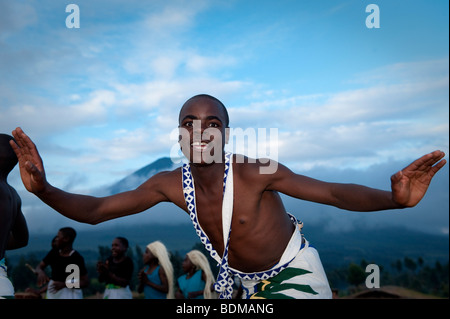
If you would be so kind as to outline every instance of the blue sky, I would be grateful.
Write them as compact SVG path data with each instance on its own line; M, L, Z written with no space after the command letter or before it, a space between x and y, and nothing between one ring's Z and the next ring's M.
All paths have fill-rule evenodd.
M67 2L53 1L0 1L0 132L8 133L19 125L33 138L42 154L50 183L67 190L87 193L114 182L162 156L168 156L175 142L168 134L176 127L179 108L186 99L198 93L209 93L221 99L228 106L232 128L278 128L278 160L300 173L329 180L364 182L374 187L389 188L389 176L423 154L439 148L448 154L449 144L448 98L449 36L448 1L361 1L202 1L72 1L80 8L80 29L70 29L65 26ZM436 178L434 195L411 213L415 221L398 218L397 224L409 226L426 223L429 231L448 233L448 167ZM380 29L366 28L366 5L376 3L380 9ZM27 216L40 204L24 193L16 170L9 179L29 203L23 208ZM423 211L433 211L433 216L424 216Z

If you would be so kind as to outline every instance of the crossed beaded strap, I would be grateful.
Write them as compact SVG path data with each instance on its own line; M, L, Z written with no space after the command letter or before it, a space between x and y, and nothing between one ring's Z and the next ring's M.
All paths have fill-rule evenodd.
M219 299L230 299L233 291L232 286L234 282L228 268L228 249L231 227L228 234L228 239L225 244L224 252L221 262L220 257L213 247L205 233L198 222L195 201L195 193L194 182L191 174L190 165L188 164L184 164L182 170L183 188L183 192L191 220L192 221L197 234L207 250L208 250L212 258L213 258L221 264L218 278L214 286L216 291L220 293ZM231 162L231 153L225 153L225 165L223 185L223 194L225 194L228 174Z

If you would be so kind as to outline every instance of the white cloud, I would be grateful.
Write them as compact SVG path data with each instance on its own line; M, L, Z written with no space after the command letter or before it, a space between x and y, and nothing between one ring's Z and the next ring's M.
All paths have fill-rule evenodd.
M151 66L157 78L170 79L174 76L176 71L179 66L180 62L179 59L167 56L161 56L156 58L151 61Z
M173 80L159 80L146 82L138 84L116 84L119 99L118 103L125 108L137 110L158 110L158 113L166 114L167 110L172 110L176 115L175 119L178 120L178 112L182 104L190 97L196 94L208 92L213 95L224 96L238 92L249 84L241 81L225 81L212 77L194 77L190 78Z
M98 124L105 120L109 109L115 101L114 94L110 91L100 90L94 92L89 95L87 100L80 103L69 105L70 96L66 105L61 105L57 104L53 101L45 99L35 99L31 98L32 104L20 104L3 107L0 118L0 127L9 131L13 130L16 126L20 126L29 133L37 137L64 130L69 130L79 125Z
M355 75L354 79L347 81L350 83L355 83L370 84L377 83L386 85L390 83L406 83L413 82L420 83L424 86L428 86L428 81L436 81L436 79L448 79L449 59L447 58L443 58L441 59L416 61L410 62L401 62L381 67Z
M151 13L145 20L144 24L149 30L153 32L166 34L168 32L176 31L182 28L185 28L193 25L195 21L195 15L204 8L207 3L203 1L182 1L175 4L169 4L157 12Z
M448 64L448 60L440 60L388 66L383 69L393 70L385 76L386 80L375 70L379 81L366 87L332 94L322 94L264 100L241 107L231 109L231 126L254 127L277 127L280 131L279 155L281 160L288 162L298 169L309 169L319 165L342 168L350 167L364 168L392 158L398 160L409 160L436 149L448 150L448 73L441 70Z
M208 73L214 70L219 69L230 66L236 64L236 59L233 57L227 56L220 54L217 56L212 57L208 56L204 56L196 54L192 54L194 55L188 57L186 64L188 70L197 74Z
M154 145L149 141L153 140L148 131L142 128L139 128L133 131L121 130L117 131L115 135L106 140L93 137L86 139L87 147L90 149L88 155L78 157L74 162L80 161L80 164L86 163L101 162L105 160L114 161L124 161L128 159L133 158L141 154L150 153L154 150Z

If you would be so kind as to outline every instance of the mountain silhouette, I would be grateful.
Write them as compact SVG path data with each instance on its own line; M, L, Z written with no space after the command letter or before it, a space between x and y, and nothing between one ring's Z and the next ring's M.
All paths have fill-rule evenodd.
M107 194L114 194L134 189L140 185L152 176L162 171L172 170L181 165L180 164L176 164L171 158L167 157L163 157L158 159L150 164L143 167L131 174L125 177L119 181L107 188Z

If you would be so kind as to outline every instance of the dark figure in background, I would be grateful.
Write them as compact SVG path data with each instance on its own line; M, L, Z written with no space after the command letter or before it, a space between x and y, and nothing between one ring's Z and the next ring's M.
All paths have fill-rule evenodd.
M38 286L42 286L48 282L47 295L47 299L83 299L83 294L81 288L86 287L89 283L86 266L83 257L77 251L73 249L73 245L76 235L76 231L70 227L64 227L59 230L55 239L55 244L56 248L52 249L44 258L36 268L36 272L38 276ZM47 266L51 266L51 278L48 278L44 270ZM73 274L79 278L74 278L70 275ZM73 266L77 267L77 271L73 270ZM74 279L74 283L70 279L68 283L69 278Z
M8 184L7 179L8 175L18 162L17 156L10 146L9 141L14 139L10 136L5 134L0 134L0 298L14 298L14 289L12 284L7 277L7 269L5 261L5 251L20 248L26 246L28 243L29 236L27 224L21 209L21 199L15 189Z
M99 261L97 264L97 270L99 274L99 281L107 283L103 298L106 299L132 299L132 294L129 286L133 273L133 269L134 267L131 258L126 255L129 245L128 240L123 237L116 237L113 241L111 247L111 256L109 256L105 262Z

